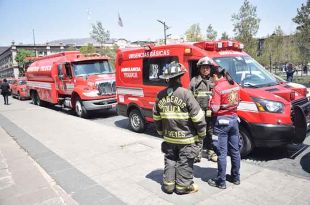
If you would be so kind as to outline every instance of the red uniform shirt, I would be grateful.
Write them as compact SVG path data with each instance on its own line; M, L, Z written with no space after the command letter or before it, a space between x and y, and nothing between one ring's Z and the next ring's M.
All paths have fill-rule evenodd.
M237 107L239 103L240 95L240 89L238 84L231 85L227 80L225 77L223 77L216 82L215 81L215 85L213 89L212 98L210 102L210 106L214 116L231 115L236 115L237 113Z

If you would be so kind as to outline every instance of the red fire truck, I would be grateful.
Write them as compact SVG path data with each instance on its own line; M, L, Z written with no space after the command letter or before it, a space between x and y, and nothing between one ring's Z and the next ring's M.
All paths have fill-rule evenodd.
M29 92L27 92L26 79L25 77L21 77L17 79L11 84L11 91L12 97L15 97L20 100L24 99L28 99L30 96L29 97Z
M84 55L77 51L70 52L62 52L42 57L40 57L29 66L26 73L27 81L27 85L33 104L38 105L48 102L63 108L64 109L74 109L76 113L79 117L87 117L89 111L109 109L115 107L116 105L115 73L109 62L109 58L97 54L89 55Z
M241 90L241 101L238 107L238 115L241 120L240 127L240 133L242 145L241 152L243 156L248 154L252 151L254 147L272 147L285 145L291 143L302 143L310 129L310 99L306 97L307 91L305 87L292 87L285 83L279 81L263 67L246 53L243 50L243 44L236 41L204 41L191 44L182 44L155 46L147 46L139 48L118 49L116 64L117 108L119 115L129 116L129 124L132 130L139 132L143 132L147 123L153 122L152 115L152 109L158 92L164 88L165 84L164 80L159 79L159 75L161 75L165 66L171 62L175 61L185 65L189 72L182 77L182 83L184 87L188 87L190 81L193 76L197 75L197 69L196 65L199 59L205 56L211 57L221 66L225 68L240 86Z

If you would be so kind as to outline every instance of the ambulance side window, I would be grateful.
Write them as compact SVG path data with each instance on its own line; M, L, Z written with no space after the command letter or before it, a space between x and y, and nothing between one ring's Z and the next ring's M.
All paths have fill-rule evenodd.
M189 62L190 75L190 79L198 75L199 75L199 71L197 67L198 60L192 60L190 61Z
M147 85L156 85L163 86L166 84L164 80L159 78L159 77L163 72L164 68L173 61L178 62L178 57L174 56L169 56L169 57L149 58L144 58L143 61L143 83Z

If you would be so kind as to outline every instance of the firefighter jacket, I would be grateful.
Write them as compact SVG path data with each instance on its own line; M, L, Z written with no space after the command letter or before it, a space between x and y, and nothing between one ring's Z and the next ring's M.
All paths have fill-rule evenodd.
M205 114L201 109L198 103L190 91L184 88L179 86L169 87L163 90L157 95L157 99L153 109L153 118L155 122L157 131L159 135L163 136L165 141L169 143L178 144L192 144L203 139L206 134L206 127Z
M226 78L223 77L216 82L212 92L212 98L210 102L210 106L214 116L231 115L237 115L237 107L239 103L240 99L240 89L239 85L235 83L234 85L229 84L229 83Z
M199 75L191 79L189 90L190 89L191 90L195 98L199 104L202 110L205 111L209 110L209 101L212 93L211 90L213 86L213 85L209 79L201 77L201 75Z

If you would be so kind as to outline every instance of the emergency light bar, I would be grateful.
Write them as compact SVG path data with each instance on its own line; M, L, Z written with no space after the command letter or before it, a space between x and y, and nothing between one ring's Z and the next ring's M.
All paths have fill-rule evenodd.
M244 47L245 46L237 41L233 40L228 41L226 40L222 40L218 41L204 41L196 43L193 45L199 47L205 50L213 51L218 50L230 50L228 49L237 50L242 50Z

